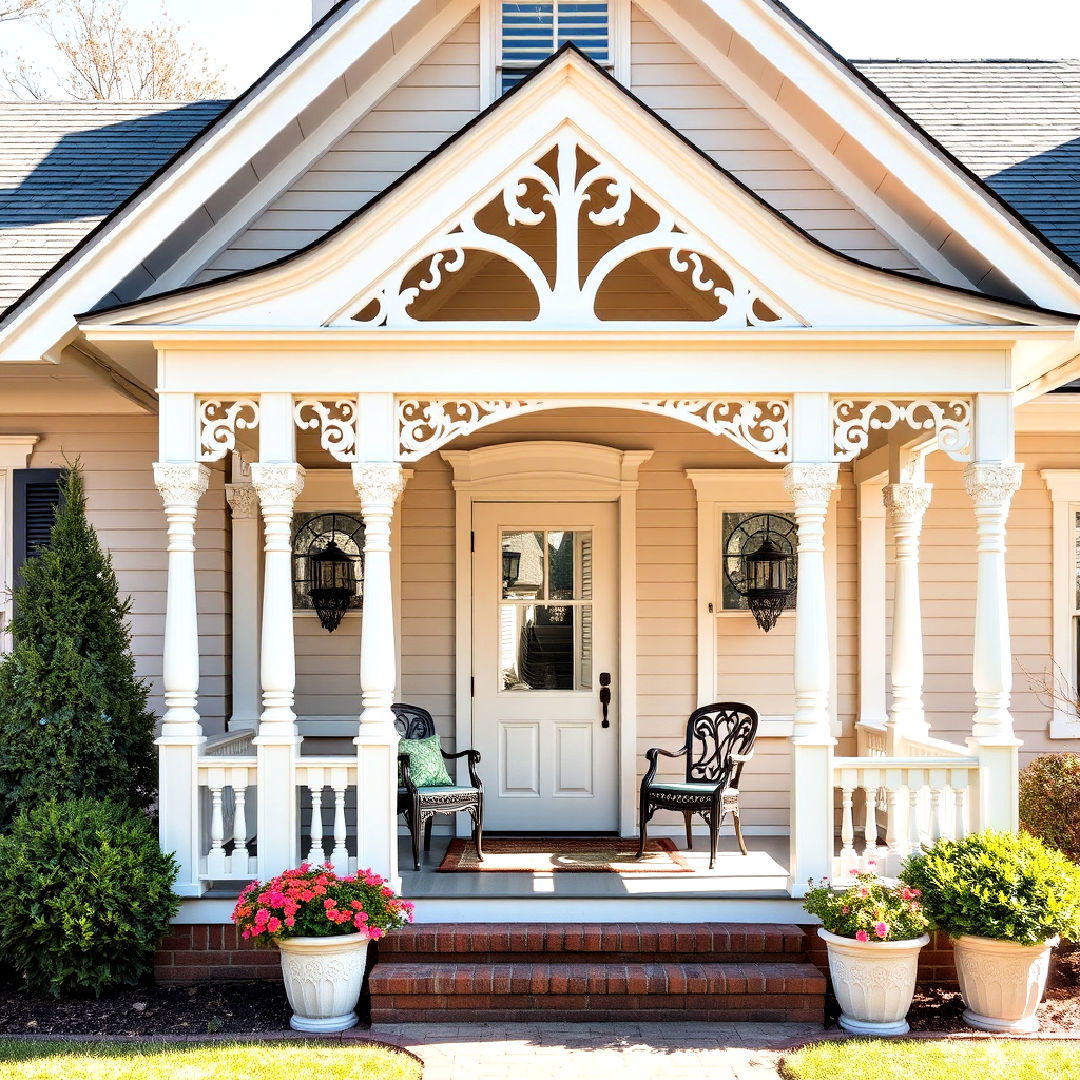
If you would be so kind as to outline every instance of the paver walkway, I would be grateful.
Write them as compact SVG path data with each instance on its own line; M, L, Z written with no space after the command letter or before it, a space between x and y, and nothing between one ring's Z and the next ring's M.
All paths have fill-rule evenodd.
M729 1023L600 1023L592 1024L376 1024L363 1036L403 1046L425 1060L425 1080L637 1080L774 1080L782 1049L824 1035L821 1025Z

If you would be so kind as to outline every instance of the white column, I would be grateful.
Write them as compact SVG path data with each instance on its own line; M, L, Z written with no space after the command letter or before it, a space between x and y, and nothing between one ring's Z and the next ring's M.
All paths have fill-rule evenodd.
M973 462L965 471L966 488L975 505L978 534L978 569L973 670L976 709L969 744L980 758L979 797L977 828L1018 829L1018 749L1021 744L1015 735L1010 710L1012 682L1012 653L1008 614L1005 544L1006 522L1011 499L1021 482L1022 464L1007 462Z
M925 737L928 733L923 701L924 663L919 564L919 545L923 518L931 499L932 485L916 482L897 482L884 487L884 503L889 515L894 543L894 588L891 671L892 701L887 724L887 750L890 755L899 754L898 745L905 737Z
M231 731L256 730L260 716L259 643L259 541L258 496L253 484L231 484L226 486L226 495L232 512L231 567L232 614L231 618L232 664L232 709L229 727Z
M394 462L366 462L353 464L353 477L365 525L364 592L361 639L360 674L363 706L356 743L358 758L358 866L376 870L392 882L397 882L397 735L392 707L397 679L390 547L391 525L395 505L404 488L403 469Z
M883 484L879 477L861 481L856 477L858 508L858 558L859 708L860 754L870 733L876 734L885 729L887 718L885 625L883 615L886 603L885 575L886 529Z
M209 469L194 462L154 464L155 482L164 503L168 534L168 575L163 656L163 680L166 709L157 743L159 750L159 808L160 838L163 850L174 852L180 868L175 888L180 896L198 896L202 890L199 878L199 819L197 762L204 739L197 710L199 679L199 649L195 563L195 526L198 502L209 485Z
M296 676L293 611L292 550L292 517L294 504L304 485L304 469L296 462L274 463L253 463L251 476L261 504L264 527L264 585L261 654L261 678L263 707L255 743L258 759L258 866L260 879L270 876L298 863L298 804L295 783L295 765L300 743L293 706Z
M785 468L785 486L793 501L798 531L798 566L794 653L795 713L794 717L790 859L793 895L804 895L808 879L831 873L833 850L832 734L830 710L831 664L829 645L824 537L826 516L839 473L836 463L795 463Z

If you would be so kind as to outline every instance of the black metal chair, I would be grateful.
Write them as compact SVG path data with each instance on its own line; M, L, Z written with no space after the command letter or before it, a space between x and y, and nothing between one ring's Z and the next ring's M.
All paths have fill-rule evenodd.
M714 869L720 825L725 815L732 814L736 837L742 854L748 854L741 831L738 802L739 784L743 767L752 757L759 721L757 711L743 703L721 702L699 708L690 715L687 725L685 745L675 753L654 747L646 752L649 767L641 783L639 816L640 838L638 858L644 855L648 824L657 809L680 811L684 817L688 850L693 848L692 819L695 814L702 816L710 828L710 869ZM660 756L671 758L687 757L685 782L657 782L655 778Z
M433 818L437 813L454 814L463 811L470 813L473 822L472 836L479 860L483 861L482 841L483 827L483 786L475 768L482 758L478 751L470 749L451 754L442 750L442 757L448 761L467 757L471 783L469 787L456 786L427 788L417 788L410 775L410 760L408 754L398 754L401 784L398 790L398 813L404 815L410 832L415 871L421 869L420 834L424 831L424 852L430 851ZM432 715L422 707L396 702L392 707L395 715L395 727L402 739L424 739L436 734Z

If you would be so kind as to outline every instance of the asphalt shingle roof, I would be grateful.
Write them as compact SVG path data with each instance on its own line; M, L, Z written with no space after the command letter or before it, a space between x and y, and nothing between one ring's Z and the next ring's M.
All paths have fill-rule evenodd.
M226 102L208 101L191 103L38 102L0 103L0 313L23 294L97 225L224 109Z
M227 101L186 103L0 103L0 315L109 214L226 108ZM854 65L904 111L1073 259L1080 262L1080 60L1054 61L859 61Z
M855 66L907 114L1071 258L1080 263L1080 60L1033 61L1029 60L977 61L855 61Z

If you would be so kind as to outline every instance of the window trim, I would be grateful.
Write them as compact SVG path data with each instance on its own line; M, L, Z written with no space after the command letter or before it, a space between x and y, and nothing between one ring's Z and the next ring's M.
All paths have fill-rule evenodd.
M1077 673L1077 643L1075 594L1076 590L1076 514L1080 512L1080 469L1043 469L1040 474L1047 486L1052 504L1052 595L1053 599L1052 660L1054 677L1059 672L1067 678L1070 690L1075 694ZM1053 702L1048 734L1050 739L1080 739L1080 716L1071 714L1056 698Z
M480 11L480 80L481 106L485 107L500 98L501 70L501 35L500 0L481 0ZM612 73L617 80L628 86L631 69L631 19L630 0L608 0L610 11L611 40L610 45Z
M2 435L0 439L0 653L8 651L11 647L9 627L13 612L12 590L15 570L15 538L14 521L15 511L14 470L29 468L34 448L40 440L41 435Z

